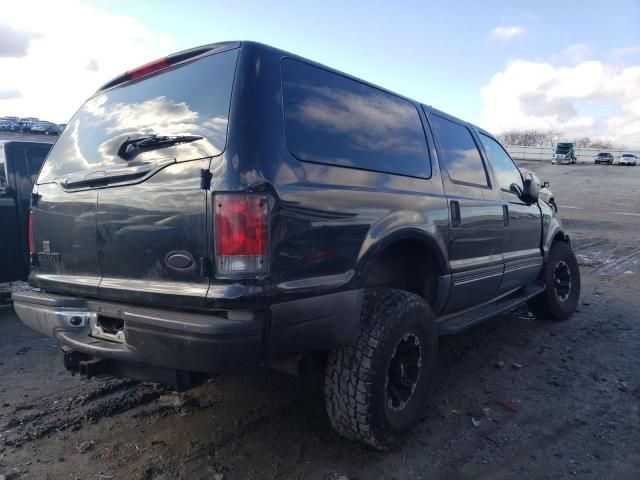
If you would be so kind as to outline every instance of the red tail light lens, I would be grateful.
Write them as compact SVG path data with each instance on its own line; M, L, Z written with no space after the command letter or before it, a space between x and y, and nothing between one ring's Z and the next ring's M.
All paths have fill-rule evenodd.
M243 276L259 274L267 272L268 258L268 203L266 195L254 194L219 194L214 197L214 226L217 274L227 276Z
M131 80L136 79L141 77L166 68L170 67L169 61L165 58L161 58L134 69L125 73Z
M29 251L31 255L35 253L35 248L33 230L33 214L34 213L30 212L28 220L28 237Z

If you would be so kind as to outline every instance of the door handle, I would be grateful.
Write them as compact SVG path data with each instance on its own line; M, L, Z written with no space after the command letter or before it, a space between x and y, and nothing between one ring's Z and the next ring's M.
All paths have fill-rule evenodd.
M504 226L509 226L510 222L510 219L508 205L504 205L502 206L503 212L503 222Z
M451 228L461 228L462 224L459 201L455 200L451 200L450 204L451 218Z

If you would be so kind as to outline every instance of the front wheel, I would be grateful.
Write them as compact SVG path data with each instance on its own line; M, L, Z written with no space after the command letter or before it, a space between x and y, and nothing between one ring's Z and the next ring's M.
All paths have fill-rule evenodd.
M411 293L395 290L378 288L366 290L362 309L360 333L354 345L339 348L329 354L325 378L325 397L326 409L333 428L342 436L380 450L385 450L396 445L403 439L420 417L426 404L427 395L436 361L438 340L435 318L429 305L424 299Z
M576 309L579 300L581 284L578 263L570 246L564 242L557 241L552 244L548 258L540 272L539 279L543 281L546 287L545 291L528 302L528 306L537 318L559 321L564 320L571 316Z

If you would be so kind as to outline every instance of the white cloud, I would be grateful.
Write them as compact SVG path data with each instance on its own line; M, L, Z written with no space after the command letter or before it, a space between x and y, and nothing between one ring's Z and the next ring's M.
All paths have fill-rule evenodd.
M508 26L498 26L491 30L490 34L491 38L498 40L505 41L515 38L524 34L525 30L524 28L518 25L512 25Z
M579 63L586 60L589 56L590 50L588 46L582 43L577 43L571 45L563 50L562 55L572 63Z
M551 64L521 60L509 62L504 70L494 74L489 83L482 90L484 122L486 128L496 133L512 129L536 129L560 131L569 136L591 136L595 138L608 138L617 143L636 148L640 148L640 65L623 68L605 64L599 61L585 61L569 67L559 67Z
M22 96L0 99L0 115L34 116L62 123L66 123L83 102L104 83L125 71L171 52L174 48L172 40L168 36L152 32L132 17L112 15L102 10L84 4L79 0L42 1L38 0L27 2L8 2L2 6L1 24L9 27L0 30L0 34L12 39L13 43L8 55L0 55L0 92L20 92Z
M22 94L19 90L15 89L10 89L6 90L0 89L0 100L4 100L21 98Z

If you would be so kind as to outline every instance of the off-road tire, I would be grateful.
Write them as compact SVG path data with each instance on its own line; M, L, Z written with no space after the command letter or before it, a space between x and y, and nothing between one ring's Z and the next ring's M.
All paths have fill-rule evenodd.
M579 266L570 245L560 241L555 241L552 245L547 259L539 275L539 279L543 281L546 287L545 291L540 295L528 301L528 305L531 311L539 319L560 321L569 318L575 311L579 300L581 287ZM563 295L558 293L555 283L555 273L562 263L567 266L570 276L570 289L564 300L560 299Z
M424 410L437 356L438 340L437 328L434 315L428 303L422 298L414 294L397 290L377 288L365 290L359 335L354 345L336 349L329 354L326 367L324 392L326 409L333 428L342 436L379 450L386 450L399 444L419 419ZM421 362L419 367L415 369L415 388L408 399L393 410L387 383L390 376L390 366L399 345L409 340L410 345L419 345Z

